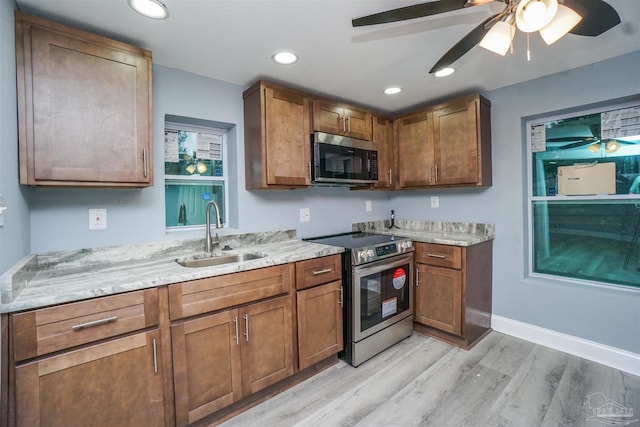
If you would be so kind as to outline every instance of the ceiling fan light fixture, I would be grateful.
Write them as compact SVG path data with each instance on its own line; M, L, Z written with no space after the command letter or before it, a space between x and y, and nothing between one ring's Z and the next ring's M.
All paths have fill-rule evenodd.
M165 5L161 1L157 0L129 0L130 6L137 12L147 17L155 19L164 19L168 17L168 11Z
M558 10L555 16L551 21L551 22L541 29L539 31L543 39L547 45L550 45L568 33L572 29L582 20L581 16L569 7L562 5L558 5Z
M528 33L537 31L549 24L556 14L558 7L558 0L520 0L517 7L515 16L516 18L516 26L522 31Z
M446 67L439 70L434 73L435 77L446 77L451 75L456 72L455 68L451 67Z
M515 30L513 26L503 21L497 21L494 25L480 41L479 46L491 51L502 56L506 54L510 47L515 34Z

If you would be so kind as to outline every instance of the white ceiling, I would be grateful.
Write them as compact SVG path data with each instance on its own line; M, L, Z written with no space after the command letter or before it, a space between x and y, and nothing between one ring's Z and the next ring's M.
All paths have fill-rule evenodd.
M491 4L409 21L365 27L352 28L351 19L378 12L422 2L410 0L163 0L171 14L167 20L153 20L135 13L125 0L16 0L21 11L49 18L152 50L154 63L245 86L263 78L354 103L385 113L397 113L415 106L477 91L487 91L640 50L640 0L607 0L619 13L622 23L598 37L568 35L551 46L546 46L537 32L530 36L532 61L526 61L526 37L523 32L516 35L513 54L502 57L476 46L453 65L459 70L451 77L437 79L427 72L449 48L484 19L502 10L503 3L495 2ZM277 65L270 60L274 52L284 49L292 50L300 56L298 63L288 66ZM400 85L403 89L402 94L390 96L381 93L389 85Z

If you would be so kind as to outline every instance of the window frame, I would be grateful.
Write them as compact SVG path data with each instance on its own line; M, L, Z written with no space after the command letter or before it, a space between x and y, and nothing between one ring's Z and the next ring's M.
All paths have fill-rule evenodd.
M199 125L182 123L173 121L165 121L164 126L164 132L173 131L200 132L218 134L222 136L222 167L223 171L222 176L203 176L198 174L188 175L181 175L165 174L164 179L165 187L168 181L181 181L201 183L223 181L224 193L224 208L222 214L224 219L223 228L228 228L229 216L229 205L228 154L228 145L229 129L212 126L203 126ZM168 233L193 230L197 230L206 228L206 224L179 226L167 226L166 213L166 196L164 201L165 215L165 231ZM163 171L165 165L163 161Z
M533 268L535 263L534 218L533 208L534 202L557 201L594 201L598 203L620 200L635 200L640 204L640 194L588 195L574 195L570 196L556 195L533 196L533 155L531 138L532 134L532 126L543 124L552 121L572 118L632 107L638 107L640 103L636 98L625 102L610 101L594 107L578 107L567 113L552 113L537 115L533 118L526 119L524 123L524 130L526 141L526 155L525 164L527 175L525 198L527 203L526 212L527 240L525 244L526 250L527 276L532 279L544 279L571 283L576 284L619 289L640 290L639 287L587 279L536 272Z

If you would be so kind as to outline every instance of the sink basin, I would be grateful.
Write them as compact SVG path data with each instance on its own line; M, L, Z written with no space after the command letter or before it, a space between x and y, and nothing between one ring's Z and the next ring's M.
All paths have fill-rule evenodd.
M204 267L222 265L258 259L264 257L264 255L253 253L244 253L242 254L216 255L200 257L192 257L176 260L177 263L184 267Z

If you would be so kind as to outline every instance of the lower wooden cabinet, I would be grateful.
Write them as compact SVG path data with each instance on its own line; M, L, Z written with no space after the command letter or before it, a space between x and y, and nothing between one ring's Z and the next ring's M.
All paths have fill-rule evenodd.
M158 330L140 333L52 356L15 367L16 407L16 425L28 427L41 426L45 427L98 426L165 426L162 373L159 346L160 334Z
M176 425L183 426L195 422L249 395L292 375L294 371L293 360L292 319L291 296L277 298L177 323L171 326L176 412Z
M342 281L335 281L327 284L318 286L297 292L298 334L298 349L299 369L304 369L343 350L342 293Z
M414 319L416 323L416 330L436 337L466 349L472 346L491 330L492 284L492 241L464 247L415 242L416 281L415 288L415 304Z

